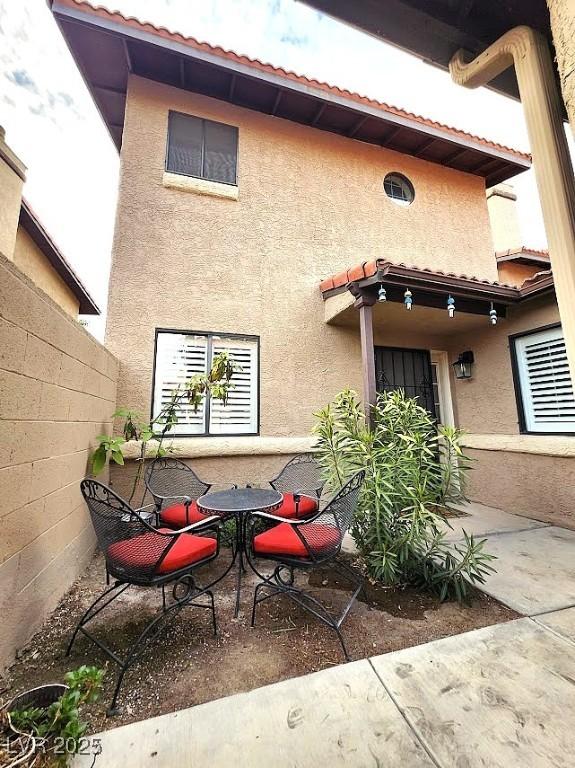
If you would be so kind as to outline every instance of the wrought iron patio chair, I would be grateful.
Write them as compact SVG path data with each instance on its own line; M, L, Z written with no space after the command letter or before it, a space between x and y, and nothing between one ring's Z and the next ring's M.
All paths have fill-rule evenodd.
M207 518L177 531L164 528L154 528L134 509L111 489L100 482L87 478L81 482L81 491L88 507L100 548L105 555L107 572L115 581L92 604L81 618L70 640L66 653L69 656L79 631L86 636L121 668L108 713L115 714L118 695L125 673L137 660L148 645L171 620L186 606L211 609L213 630L217 634L217 625L213 593L195 580L194 571L217 557L220 543L218 530L212 530L212 537L192 535L218 522L217 518ZM161 587L162 599L161 608L128 649L125 658L121 658L100 639L86 629L86 625L130 586ZM166 586L172 586L171 598L166 593ZM208 602L197 600L205 595Z
M288 519L297 519L309 517L317 512L319 508L319 501L325 482L322 475L322 469L312 454L300 454L291 459L274 479L269 482L271 486L283 494L284 499L282 505L276 512L277 516Z
M287 520L277 515L259 512L252 512L247 518L248 547L247 552L248 562L260 580L254 591L251 622L254 627L257 605L265 600L278 594L285 594L305 610L336 631L346 660L349 656L340 629L363 585L363 578L338 558L344 537L352 521L365 475L365 471L359 471L313 517L301 520ZM340 615L336 617L315 597L296 586L294 572L299 569L309 571L329 564L344 574L353 586L353 594ZM257 558L274 561L278 564L270 575L264 575L259 572L256 563ZM279 523L261 533L257 533L256 525L258 521Z
M196 474L191 467L179 460L169 457L163 457L154 460L146 469L144 480L147 489L154 499L157 512L162 524L168 527L176 529L206 520L207 515L198 508L196 501L202 495L208 493L213 484L202 481Z

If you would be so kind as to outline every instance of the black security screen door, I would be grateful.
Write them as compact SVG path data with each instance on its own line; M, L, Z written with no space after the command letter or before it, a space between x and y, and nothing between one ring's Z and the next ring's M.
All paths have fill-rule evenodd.
M419 404L427 410L433 417L437 418L433 385L431 358L428 350L418 350L375 346L375 358L377 391L382 392L403 389L407 397L417 397Z

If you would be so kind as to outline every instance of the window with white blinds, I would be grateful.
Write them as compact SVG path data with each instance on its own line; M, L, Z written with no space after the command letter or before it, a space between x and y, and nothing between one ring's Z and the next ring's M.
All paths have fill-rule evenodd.
M514 339L520 392L522 400L525 430L529 432L560 433L575 432L575 397L566 354L565 343L561 327L555 327L519 337Z
M211 334L179 333L167 331L157 331L154 379L153 417L168 403L172 391L179 384L183 384L195 374L209 372L214 356L220 352L227 351L240 368L234 374L231 381L233 385L226 406L219 400L206 397L196 413L189 404L183 404L179 409L178 422L169 434L176 435L209 435L258 434L258 390L259 346L257 337L215 335Z

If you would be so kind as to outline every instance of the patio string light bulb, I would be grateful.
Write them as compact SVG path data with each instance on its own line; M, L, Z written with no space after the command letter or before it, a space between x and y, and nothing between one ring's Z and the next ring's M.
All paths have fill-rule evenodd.
M450 295L449 294L447 301L447 306L449 318L453 318L454 317L455 309L455 302L454 298Z
M498 320L496 308L495 310L493 303L491 303L491 307L489 312L490 320L490 321L492 325L496 325Z
M413 301L411 292L408 288L404 293L404 301L405 307L407 310L411 310Z
M378 293L378 301L381 302L385 302L387 299L386 290L383 285L380 285L380 287Z

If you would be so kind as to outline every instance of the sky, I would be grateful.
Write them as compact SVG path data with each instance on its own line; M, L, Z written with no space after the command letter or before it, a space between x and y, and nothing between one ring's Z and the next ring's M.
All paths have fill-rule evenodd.
M0 124L6 129L6 140L28 168L25 196L105 315L120 159L44 0L0 0ZM319 13L295 0L101 0L101 5L235 51L420 114L520 150L530 151L521 104L484 88L472 91L453 84L448 74L404 52ZM523 244L536 248L547 247L533 170L513 180L517 195ZM101 340L104 330L104 318L90 319L88 328Z

